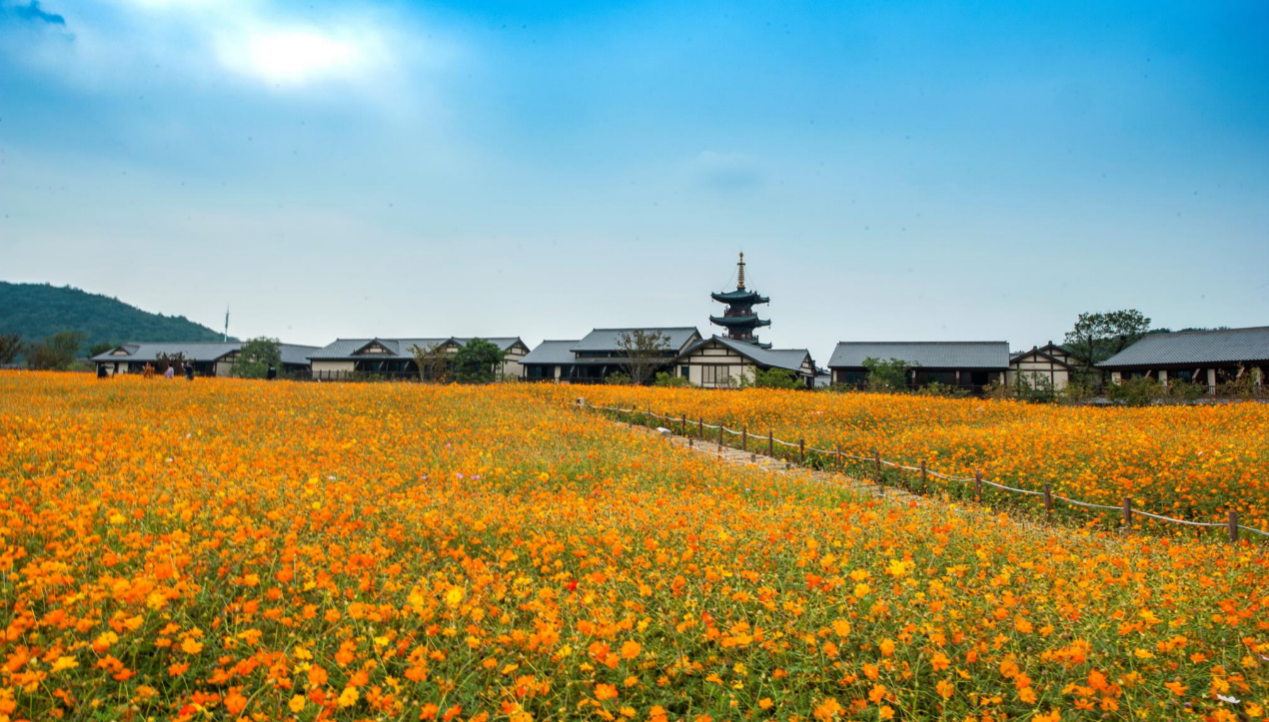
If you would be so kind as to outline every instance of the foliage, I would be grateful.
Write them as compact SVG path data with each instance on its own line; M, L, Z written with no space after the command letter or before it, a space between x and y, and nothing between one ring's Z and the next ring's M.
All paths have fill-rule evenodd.
M266 378L270 367L276 370L281 367L281 343L277 338L259 337L246 341L238 352L233 365L232 374L238 377L260 379Z
M796 374L787 370L776 368L766 369L766 370L755 368L752 386L756 388L787 389L798 389L805 388L805 384L801 382Z
M89 293L70 287L55 287L48 284L20 284L0 282L0 329L28 338L41 338L68 329L79 331L84 337L76 356L83 354L91 347L99 343L140 342L215 342L223 339L220 333L179 316L168 316L146 312L107 296Z
M604 381L604 383L611 385L630 385L632 382L631 378L628 374L618 371L608 374Z
M411 346L409 350L413 357L422 382L445 383L448 379L450 360L444 343L433 342L422 348L416 344Z
M670 349L670 338L657 330L651 332L640 329L621 333L616 344L624 356L622 362L633 384L642 385L649 381L655 371L667 362L665 355Z
M164 375L169 367L174 368L174 373L179 374L183 373L183 368L186 362L183 352L179 352L174 354L161 353L157 355L154 364L155 372L159 375Z
M0 334L0 367L11 365L21 356L25 348L25 344L21 335L14 333L10 334Z
M1073 329L1065 335L1065 347L1082 383L1100 385L1101 373L1096 366L1133 344L1149 332L1151 320L1135 309L1117 311L1085 313L1079 315Z
M473 338L461 347L454 356L453 364L456 380L462 383L489 383L496 380L505 358L505 352L492 342L481 338Z
M1107 399L1114 403L1130 406L1147 406L1163 395L1163 388L1154 377L1137 377L1124 379L1117 383L1111 383L1106 385L1104 392Z
M931 382L915 390L918 395L955 398L968 396L970 393L968 389L953 385L936 382Z
M715 720L1006 720L1081 722L1127 719L1264 720L1269 685L1265 549L1051 529L958 505L897 502L857 494L796 470L784 473L725 463L565 408L572 390L549 385L463 387L410 384L250 384L218 378L176 387L127 378L105 385L82 376L0 373L0 529L4 530L6 625L0 668L0 713L15 719L330 720ZM978 408L985 403L924 398L596 387L603 395L800 408L816 401ZM1056 408L990 403L1024 413Z
M61 331L50 336L30 346L26 351L25 357L29 368L36 370L70 370L75 362L83 342L83 334L75 331Z
M87 353L89 358L108 352L114 349L118 345L110 342L97 342L99 343L92 344Z
M657 372L655 378L654 385L664 387L685 387L691 385L689 379L667 372Z
M868 372L866 388L870 391L877 392L902 392L908 390L908 384L909 372L912 367L903 360L893 358L885 361L870 357L864 360L863 365Z
M792 441L805 438L807 446L869 456L874 449L890 460L914 466L925 460L930 469L958 477L970 477L979 469L986 479L1037 492L1048 482L1056 495L1118 507L1129 494L1138 508L1174 517L1221 524L1234 509L1246 525L1269 530L1269 444L1269 403L1155 404L1146 407L1033 404L1004 400L930 398L916 395L834 394L785 394L756 390L742 394L718 394L705 390L602 388L587 393L589 402L630 407L676 417L683 414L733 428L772 429L779 438ZM1089 512L1060 505L1055 513L1083 522L1111 524L1120 518L1113 512ZM931 477L926 492L964 494L967 486ZM1035 497L1002 494L999 502L1034 511ZM920 490L909 476L897 480Z

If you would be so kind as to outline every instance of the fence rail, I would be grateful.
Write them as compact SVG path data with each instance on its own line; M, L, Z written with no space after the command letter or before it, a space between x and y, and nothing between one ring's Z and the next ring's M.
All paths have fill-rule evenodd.
M983 485L1009 493L1040 497L1044 500L1046 515L1052 511L1054 500L1089 509L1122 513L1125 527L1131 528L1133 515L1138 515L1163 522L1203 528L1225 528L1230 543L1238 542L1241 530L1269 538L1269 531L1239 524L1237 511L1229 510L1227 522L1205 522L1168 517L1135 508L1130 497L1125 497L1121 506L1092 503L1055 494L1047 482L1041 490L1017 488L983 478L977 470L973 477L954 476L928 469L924 461L917 467L881 458L875 450L872 456L861 456L844 452L839 448L827 449L806 446L804 438L795 443L776 438L770 430L765 437L753 437L767 443L766 455L776 457L775 445L798 450L800 464L804 464L807 452L843 460L850 460L875 466L875 483L882 484L882 467L888 467L901 471L921 474L923 479L929 476L956 483L974 484L975 500L981 501ZM588 404L584 398L578 398L575 403L580 407L630 416L632 421L639 416L654 418L671 425L678 424L690 434L692 427L696 428L699 436L704 439L704 429L718 430L717 442L720 448L724 445L724 433L742 437L742 450L760 453L762 449L750 449L748 442L751 436L747 429L733 430L721 424L710 424L699 418L693 423L686 416L672 417L645 410Z

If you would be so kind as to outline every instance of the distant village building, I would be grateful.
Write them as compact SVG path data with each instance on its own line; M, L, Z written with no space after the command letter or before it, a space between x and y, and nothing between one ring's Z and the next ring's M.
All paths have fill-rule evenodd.
M934 383L961 388L976 392L993 383L1003 381L1010 367L1009 345L1003 342L839 342L828 363L835 384L862 386L866 383L868 373L864 364L869 358L881 361L900 360L909 365L908 386L915 389Z
M1247 328L1207 331L1149 334L1101 364L1100 368L1110 371L1112 383L1128 378L1151 377L1164 384L1177 380L1206 385L1211 393L1222 383L1241 380L1250 375L1253 383L1263 385L1269 373L1269 327Z
M804 349L773 350L750 342L734 340L723 335L697 341L673 361L680 377L686 378L694 385L706 388L731 388L751 384L755 381L757 370L779 369L790 372L809 388L813 387L817 370L809 352Z
M1029 351L1018 352L1011 355L1006 380L1012 386L1020 379L1034 389L1050 388L1055 391L1063 390L1069 384L1073 368L1070 362L1070 355L1064 347L1054 344L1050 341L1044 347L1034 347Z
M324 348L314 350L309 356L312 364L312 376L316 379L339 379L361 374L397 375L402 376L417 375L419 371L412 348L417 347L426 350L433 349L451 358L472 338L446 337L442 338L402 338L338 339ZM499 378L519 378L522 372L519 361L530 352L527 346L519 337L498 337L484 339L497 345L506 355L499 374Z
M98 368L98 372L110 375L142 372L148 364L154 364L162 355L171 358L179 355L193 366L196 374L200 376L228 376L244 343L240 342L215 343L211 342L193 342L189 343L130 343L121 345L91 358ZM317 351L318 347L289 344L280 344L282 367L280 371L284 373L306 372L309 367L308 354Z
M572 348L578 344L580 340L545 340L520 361L525 380L534 381L561 380L568 381L572 377L575 357Z
M623 348L622 339L632 337L638 330L648 334L660 334L665 340L664 349L655 355L662 361L662 368L672 366L675 359L692 344L701 339L700 331L694 327L650 327L646 328L624 328L594 329L570 348L573 357L567 380L582 383L594 383L601 382L614 373L629 373L629 353Z

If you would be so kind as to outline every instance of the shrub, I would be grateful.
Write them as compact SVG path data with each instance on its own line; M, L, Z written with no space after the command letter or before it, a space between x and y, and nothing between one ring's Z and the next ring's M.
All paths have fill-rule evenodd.
M685 387L691 385L689 379L681 376L677 376L667 372L657 372L655 378L654 385L662 387Z
M904 361L892 358L885 361L870 357L864 360L863 365L868 372L866 387L868 391L881 392L901 392L908 390L908 372L912 367Z
M630 375L624 372L619 371L608 374L603 383L614 385L631 385L632 381Z

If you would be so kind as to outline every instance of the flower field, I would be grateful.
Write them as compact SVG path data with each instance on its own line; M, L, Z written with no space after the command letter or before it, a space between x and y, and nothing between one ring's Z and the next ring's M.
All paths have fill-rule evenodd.
M1227 545L1043 526L966 507L866 499L800 472L777 474L724 463L565 406L566 390L519 386L465 387L121 379L101 381L82 375L0 373L0 720L681 720L1261 720L1269 712L1269 552L1260 544ZM728 403L747 420L786 418L789 428L812 428L811 395L647 393L638 398L719 419ZM1227 431L1249 432L1254 419L1211 417ZM1031 407L957 411L1024 417ZM876 411L878 422L897 426L904 411ZM1144 430L1133 430L1151 450L1164 448Z
M1256 403L1138 408L1103 408L1039 405L1002 401L847 393L788 393L758 390L719 393L706 390L617 387L606 386L557 391L563 397L584 396L594 404L614 404L740 428L765 436L769 431L786 440L806 439L807 445L870 457L874 449L884 458L914 465L925 459L929 468L965 478L979 469L985 478L1038 492L1048 482L1054 493L1093 503L1119 506L1127 495L1138 508L1177 518L1217 523L1226 523L1229 509L1238 511L1241 524L1269 531L1269 404ZM1036 497L1012 497L1015 503L1037 506Z

